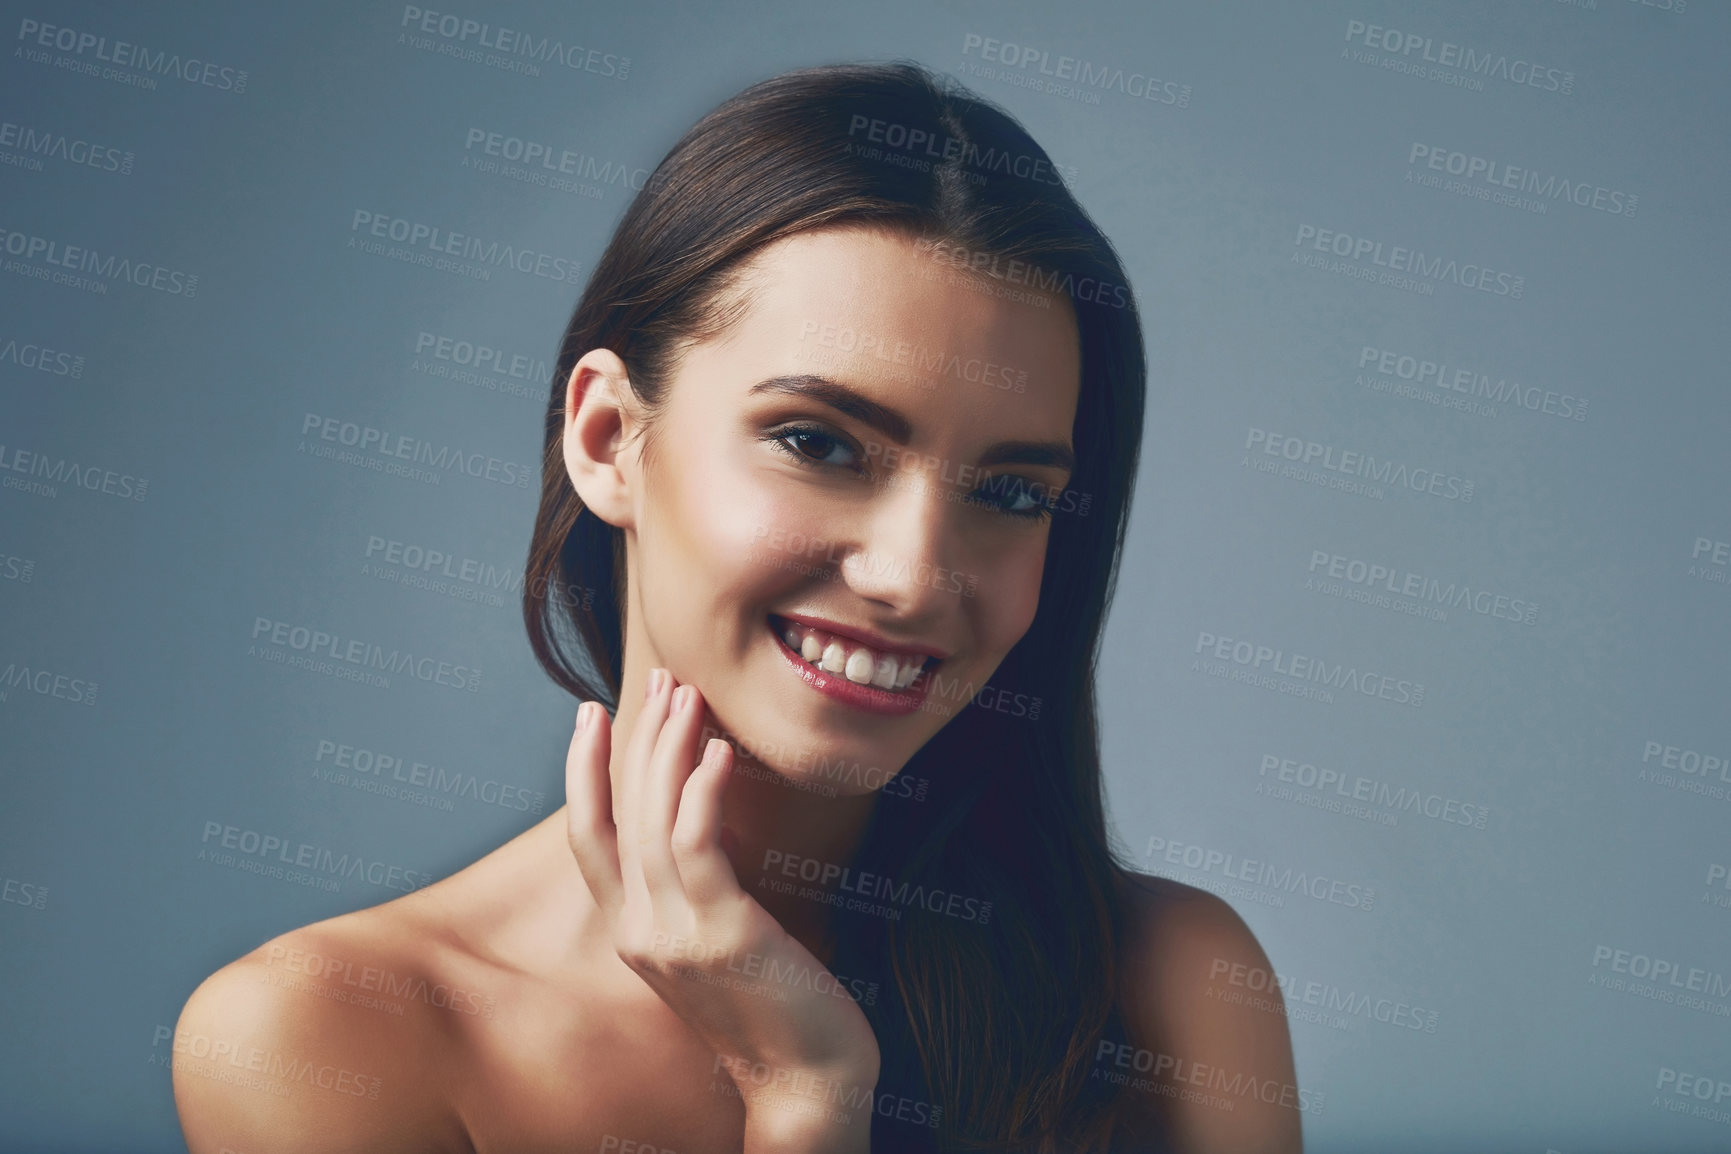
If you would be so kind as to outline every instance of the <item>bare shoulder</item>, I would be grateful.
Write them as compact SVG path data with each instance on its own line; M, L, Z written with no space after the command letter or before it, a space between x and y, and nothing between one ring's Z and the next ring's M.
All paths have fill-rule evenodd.
M1199 979L1205 983L1222 980L1234 966L1268 967L1268 959L1261 945L1243 919L1226 901L1207 891L1166 878L1133 873L1128 875L1127 906L1131 916L1127 945L1143 988L1153 978L1190 985Z
M461 1121L443 1104L453 1101L443 1082L459 1076L465 1014L451 1011L452 998L473 998L451 985L441 971L436 926L408 911L401 900L323 921L282 934L215 972L197 987L182 1010L173 1038L172 1074L177 1109L191 1154L216 1154L226 1148L255 1154L312 1149L330 1152L468 1150Z
M1135 1051L1119 1057L1134 1090L1125 1097L1161 1117L1182 1151L1296 1152L1301 1148L1300 1103L1287 1021L1265 950L1241 917L1227 902L1204 890L1159 877L1129 873L1125 891L1128 919L1120 960L1124 980L1119 999Z

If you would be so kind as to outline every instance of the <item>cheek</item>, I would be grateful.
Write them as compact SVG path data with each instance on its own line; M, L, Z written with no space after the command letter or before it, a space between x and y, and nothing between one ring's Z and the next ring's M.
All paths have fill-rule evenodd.
M1044 563L1044 548L1035 545L1028 548L1012 550L998 556L979 575L977 600L980 604L982 633L991 649L1001 655L1017 643L1032 624L1038 607Z
M685 545L684 566L716 600L756 599L803 580L801 567L824 565L831 545L824 537L826 521L820 503L793 499L750 471L737 466L687 474L682 480L680 499L681 534Z

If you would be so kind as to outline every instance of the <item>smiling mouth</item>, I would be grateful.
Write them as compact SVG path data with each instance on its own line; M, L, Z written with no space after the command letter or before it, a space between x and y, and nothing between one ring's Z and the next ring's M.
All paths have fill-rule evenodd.
M920 678L940 662L927 654L875 649L855 639L771 615L769 621L771 630L798 659L814 670L842 678L859 686L869 686L889 693L909 693L914 691Z

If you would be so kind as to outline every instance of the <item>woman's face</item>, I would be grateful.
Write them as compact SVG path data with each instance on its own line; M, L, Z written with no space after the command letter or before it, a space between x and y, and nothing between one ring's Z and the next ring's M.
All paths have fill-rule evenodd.
M957 273L899 234L849 226L803 233L764 248L753 262L745 286L747 310L721 337L694 347L682 358L655 424L649 458L631 452L621 462L629 487L627 677L660 665L702 692L717 727L748 755L785 775L848 795L877 788L983 688L1022 692L989 679L1035 617L1049 528L1044 506L1065 489L1079 386L1079 340L1067 300L1045 296L1045 306L991 291L1001 283Z

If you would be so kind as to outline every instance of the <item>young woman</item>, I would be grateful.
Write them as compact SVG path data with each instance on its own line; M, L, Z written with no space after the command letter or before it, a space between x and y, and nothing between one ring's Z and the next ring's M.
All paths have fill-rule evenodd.
M1137 316L1120 263L1033 140L1004 113L902 64L805 69L755 85L705 117L673 148L623 218L567 327L546 416L544 477L523 602L532 646L547 672L580 699L567 762L567 806L463 871L404 898L286 933L207 978L187 1003L175 1035L174 1090L191 1151L678 1151L1298 1151L1299 1099L1280 997L1233 994L1267 985L1268 961L1244 923L1218 898L1120 866L1106 831L1092 673L1120 550L1143 426L1144 366Z

